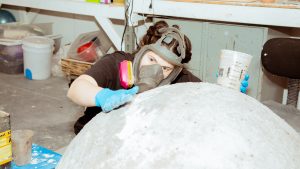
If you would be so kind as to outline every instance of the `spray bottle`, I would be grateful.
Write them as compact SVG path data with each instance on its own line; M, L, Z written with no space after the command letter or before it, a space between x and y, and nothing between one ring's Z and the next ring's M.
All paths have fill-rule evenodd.
M0 110L0 169L10 169L11 167L12 155L12 151L11 134L10 120L10 116L9 114L5 112Z

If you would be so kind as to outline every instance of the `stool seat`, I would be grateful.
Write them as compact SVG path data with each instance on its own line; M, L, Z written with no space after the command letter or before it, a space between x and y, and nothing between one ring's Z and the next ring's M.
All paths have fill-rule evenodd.
M300 79L300 39L294 38L275 38L269 40L264 44L263 49L261 55L261 59L263 67L269 72L275 75L286 77L293 79Z

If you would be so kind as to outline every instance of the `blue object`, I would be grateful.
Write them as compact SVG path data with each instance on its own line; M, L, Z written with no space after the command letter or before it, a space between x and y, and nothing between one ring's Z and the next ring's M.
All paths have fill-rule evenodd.
M131 101L131 100L136 93L137 93L139 88L136 86L131 89L127 90L123 89L117 90L114 91L107 88L105 88L98 92L95 98L95 102L96 106L101 107L104 112L108 112L126 103L127 102Z
M241 83L240 90L242 93L246 93L247 91L248 85L249 85L248 81L250 77L249 74L246 74L242 82ZM220 74L216 73L216 77L218 77L218 75Z
M8 23L12 22L16 22L16 20L14 16L13 16L11 12L4 10L1 9L0 12L0 24Z
M31 70L27 68L25 71L25 77L30 80L32 80L32 74Z
M246 93L247 89L249 84L248 85L248 81L250 77L248 74L246 74L243 81L241 83L240 90L242 93Z
M55 168L57 165L62 156L59 154L53 151L43 147L36 144L32 144L32 156L31 163L23 166L17 166L13 161L12 164L12 169L55 169Z

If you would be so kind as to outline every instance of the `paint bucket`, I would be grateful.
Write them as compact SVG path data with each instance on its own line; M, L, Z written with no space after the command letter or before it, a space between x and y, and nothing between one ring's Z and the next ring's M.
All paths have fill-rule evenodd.
M25 38L22 43L23 52L24 58L24 74L27 79L33 80L43 80L49 78L51 75L51 58L53 54L53 47L54 41L51 39L46 37L38 36L32 36Z
M0 110L0 169L11 169L12 153L11 137L10 122L10 114Z
M32 154L32 143L33 131L31 130L16 130L12 132L12 145L13 155L13 159L16 165L21 166L30 163Z
M217 84L236 90L240 91L240 87L241 83L244 78L250 64L252 57L252 56L245 53L229 50L221 50L220 61L219 67L218 74Z

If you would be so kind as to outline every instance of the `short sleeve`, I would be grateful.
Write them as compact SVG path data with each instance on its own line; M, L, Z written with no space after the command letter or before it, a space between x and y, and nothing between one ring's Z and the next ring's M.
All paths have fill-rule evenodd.
M94 78L99 86L104 88L108 88L116 90L121 88L119 80L119 63L125 60L133 61L133 56L130 54L121 51L117 51L117 52L103 56L100 60L95 63L90 69L85 72L85 74L90 76Z
M102 57L99 61L98 61L89 69L83 74L85 74L90 76L94 78L99 86L102 87L108 87L109 80L110 81L116 80L115 79L117 76L118 78L118 67L114 57L112 54Z

